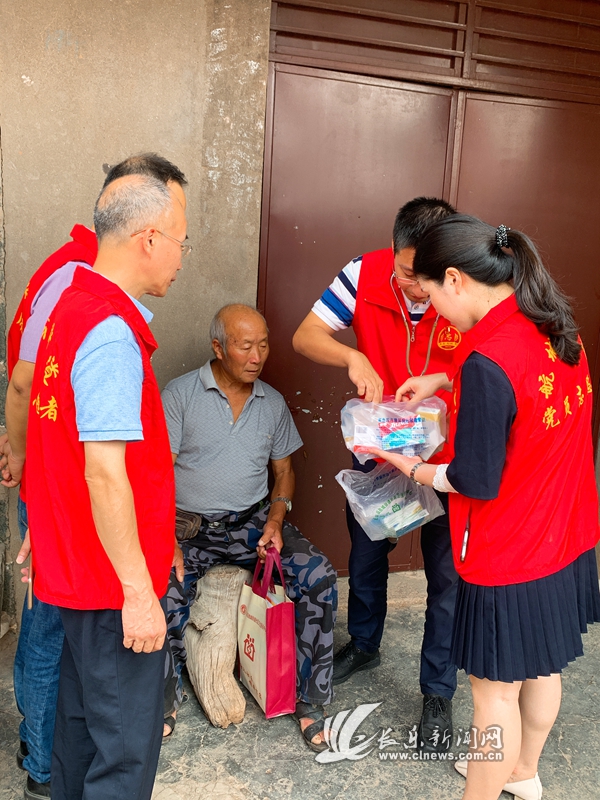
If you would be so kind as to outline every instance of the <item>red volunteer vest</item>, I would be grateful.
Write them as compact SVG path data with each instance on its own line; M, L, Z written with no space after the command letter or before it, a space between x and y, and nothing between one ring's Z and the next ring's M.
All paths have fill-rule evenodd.
M77 350L90 330L109 316L116 314L124 319L131 328L140 346L143 364L143 381L141 415L144 439L126 445L126 467L134 498L140 544L158 597L165 595L174 549L174 476L166 425L159 391L149 358L157 345L144 319L129 297L116 285L97 273L79 267L75 272L72 285L63 294L49 319L41 341L33 381L28 427L27 458L30 493L28 508L31 535L36 596L47 603L78 609L122 609L123 597L121 585L98 537L92 516L90 498L84 474L85 466L84 444L80 442L76 424L76 410L70 376Z
M73 241L67 243L60 248L45 260L32 276L25 290L8 332L7 353L7 366L9 379L18 360L22 335L28 320L31 315L31 306L34 299L45 282L53 273L66 264L72 261L84 262L93 267L97 254L97 240L94 232L82 225L76 223L70 234Z
M586 355L582 353L579 366L568 366L558 358L547 337L519 311L513 295L493 309L465 336L460 355L463 363L471 352L477 351L498 364L506 374L514 390L517 412L510 434L498 498L490 501L476 500L457 494L450 494L450 516L454 558L457 571L469 583L491 586L512 584L538 579L557 572L595 545L599 539L597 490L595 482L591 431L592 389ZM467 522L469 531L465 560L461 563L460 556ZM455 378L456 406L460 406L460 370ZM456 431L452 423L451 440Z
M7 351L7 367L9 380L19 357L22 336L26 325L31 315L31 309L33 301L47 279L60 268L71 261L81 261L93 266L97 255L97 240L94 232L82 225L76 223L70 234L73 241L67 243L47 258L32 276L27 286L8 332ZM26 465L25 465L20 486L20 498L26 503Z
M461 341L461 333L445 319L439 316L431 304L414 329L414 341L410 341L410 334L413 330L401 293L396 296L390 282L394 268L392 247L363 255L356 297L356 307L352 325L356 335L358 350L367 357L384 382L384 394L393 395L401 384L410 377L407 365L407 360L414 375L449 372L455 350ZM431 463L447 463L450 457L447 444L443 451L430 459ZM450 410L451 394L440 390L439 396L444 399ZM429 352L429 361L425 369Z

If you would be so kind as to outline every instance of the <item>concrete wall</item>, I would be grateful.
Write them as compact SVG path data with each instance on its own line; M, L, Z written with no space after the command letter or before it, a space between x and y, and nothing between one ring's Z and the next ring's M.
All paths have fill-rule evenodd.
M207 335L209 320L218 307L233 300L254 303L256 296L270 5L270 0L29 0L25 3L3 3L0 12L0 110L7 318L10 322L30 275L48 254L65 241L74 222L90 224L93 205L104 178L102 164L113 164L132 153L153 150L174 161L188 176L188 234L194 249L166 299L146 298L155 316L152 326L160 347L153 361L160 383L199 366L209 354Z

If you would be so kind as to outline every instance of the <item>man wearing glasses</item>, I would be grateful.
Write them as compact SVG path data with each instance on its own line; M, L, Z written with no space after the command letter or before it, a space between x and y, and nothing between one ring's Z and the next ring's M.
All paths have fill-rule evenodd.
M11 487L20 484L18 504L19 529L24 542L16 561L23 563L29 553L25 476L25 453L28 415L31 404L31 388L36 358L47 320L64 291L70 286L77 267L93 268L98 248L95 232L84 225L75 225L71 233L72 240L48 257L31 277L10 327L8 337L8 371L10 380L6 401L6 419L8 443L5 435L0 441L4 455L2 460L4 485ZM57 606L34 599L32 607L23 609L14 669L14 683L17 706L23 717L20 726L20 744L17 753L17 764L28 773L25 790L26 800L50 797L50 770L60 663L64 632ZM153 152L128 157L108 170L102 190L120 178L133 175L147 175L166 185L184 209L186 201L183 186L187 184L184 174L174 164Z
M370 402L380 402L383 395L394 395L398 387L411 376L446 371L460 339L460 333L437 313L414 277L413 262L417 245L430 225L454 213L453 207L441 199L420 197L406 203L399 211L394 222L392 247L362 255L352 260L339 274L315 304L294 335L293 349L318 363L346 368L359 396ZM419 731L419 744L423 750L448 749L452 734L452 699L456 686L456 669L449 661L457 576L452 559L448 518L446 514L422 528L421 543L428 586L427 606L421 657L420 682L424 699ZM388 540L371 542L347 506L347 519L350 534L348 628L351 639L335 656L333 664L333 684L343 683L356 672L377 667L380 662L379 650L387 608L388 555L395 545ZM351 326L356 334L357 350L335 339L336 333ZM373 460L363 466L354 458L354 468L368 472L376 466Z
M93 270L77 265L70 282L48 317L40 339L33 378L27 436L27 471L32 489L28 498L35 595L39 601L58 608L64 631L51 771L51 793L54 798L99 798L125 796L150 800L161 742L166 624L163 603L174 552L174 479L165 419L150 359L157 345L148 326L152 314L138 301L145 294L163 297L181 269L187 226L181 193L151 175L126 175L108 184L99 197L93 214L99 249Z

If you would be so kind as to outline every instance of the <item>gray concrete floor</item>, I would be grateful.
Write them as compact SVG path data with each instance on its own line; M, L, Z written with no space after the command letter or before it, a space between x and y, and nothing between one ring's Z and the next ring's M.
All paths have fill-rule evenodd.
M301 739L298 728L290 716L266 721L250 696L244 722L224 730L211 727L192 694L189 702L182 707L174 735L163 744L153 800L341 800L459 800L465 782L448 763L380 761L378 743L365 759L320 765ZM382 647L382 663L378 669L360 673L337 689L330 715L366 703L382 703L361 725L359 732L368 736L390 727L400 747L387 747L383 752L397 750L409 743L409 730L420 716L421 700L418 685L419 646L422 634L424 603L424 579L422 573L400 573L390 577L390 607ZM590 800L600 798L600 624L584 637L586 655L564 672L564 693L562 709L545 748L540 768L545 800ZM16 637L9 635L0 640L0 800L21 798L24 778L15 761L19 717L13 701L11 669ZM472 707L467 678L461 674L454 704L455 729L469 729ZM338 646L345 642L346 602L347 581L341 581L342 600L336 637ZM502 800L513 798L503 793Z

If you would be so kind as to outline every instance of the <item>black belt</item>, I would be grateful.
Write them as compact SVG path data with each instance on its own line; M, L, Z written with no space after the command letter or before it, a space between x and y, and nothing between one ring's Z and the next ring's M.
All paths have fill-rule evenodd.
M248 509L238 512L226 512L214 515L203 515L176 508L176 524L175 529L177 540L182 541L193 538L203 531L228 531L238 529L244 526L255 514L269 503L268 495Z

